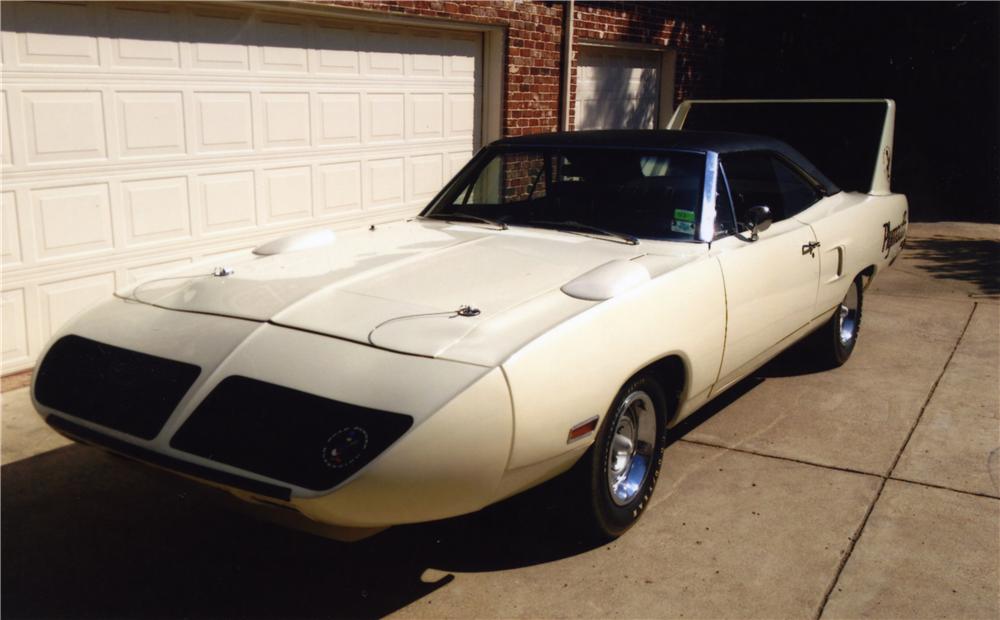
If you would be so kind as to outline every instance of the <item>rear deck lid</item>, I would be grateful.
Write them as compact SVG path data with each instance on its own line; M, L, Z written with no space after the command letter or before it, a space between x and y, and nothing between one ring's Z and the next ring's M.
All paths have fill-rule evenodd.
M687 100L680 105L671 120L669 129L724 131L763 135L784 141L805 155L813 164L842 189L878 195L890 194L890 185L895 109L895 103L889 99L818 99L814 100Z

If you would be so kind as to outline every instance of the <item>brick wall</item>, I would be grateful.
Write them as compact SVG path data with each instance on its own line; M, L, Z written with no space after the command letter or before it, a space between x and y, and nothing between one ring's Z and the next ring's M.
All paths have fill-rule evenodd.
M502 26L507 29L507 70L505 87L504 134L510 136L558 130L559 119L562 35L565 4L561 2L516 0L314 0L369 11L445 19ZM676 99L716 95L720 87L719 62L723 42L718 6L711 4L660 2L577 2L575 6L574 67L580 38L671 46L678 52L675 85Z

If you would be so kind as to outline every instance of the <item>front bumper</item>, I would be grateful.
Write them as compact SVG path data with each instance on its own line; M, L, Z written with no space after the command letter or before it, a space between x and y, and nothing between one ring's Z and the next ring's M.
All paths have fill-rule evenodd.
M321 522L352 527L375 527L440 518L473 511L491 502L509 456L512 420L509 393L501 370L395 353L355 343L258 322L172 311L115 299L79 317L55 338L81 338L132 354L128 364L104 361L106 369L94 372L96 358L83 356L79 368L101 395L98 406L78 407L86 392L70 392L70 398L51 398L51 383L74 373L73 363L47 364L49 351L42 358L32 391L36 407L47 422L63 434L228 489L240 497L282 502ZM150 416L157 408L141 406L144 391L134 386L143 373L125 367L152 364L155 359L198 369L197 376L156 423L136 423L136 417ZM163 381L145 393L150 402L163 406Z

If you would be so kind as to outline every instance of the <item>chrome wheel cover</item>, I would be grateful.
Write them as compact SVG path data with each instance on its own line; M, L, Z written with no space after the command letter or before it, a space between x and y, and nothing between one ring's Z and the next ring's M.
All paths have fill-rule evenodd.
M606 464L608 485L612 501L619 506L623 506L634 500L643 487L651 469L656 437L656 413L652 400L646 392L636 390L625 397L615 414L615 425Z
M838 333L841 345L846 348L851 346L857 337L859 322L858 324L859 311L858 313L859 299L858 285L855 281L851 286L847 294L837 310L838 322Z

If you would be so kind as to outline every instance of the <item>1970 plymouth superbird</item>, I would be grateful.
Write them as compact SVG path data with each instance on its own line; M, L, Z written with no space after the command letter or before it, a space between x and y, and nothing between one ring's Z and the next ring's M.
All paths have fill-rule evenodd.
M483 148L415 219L360 230L306 232L270 242L225 265L205 265L140 284L72 320L50 342L34 378L35 408L62 434L219 486L249 501L282 505L315 521L345 528L376 528L469 513L573 469L586 509L573 513L604 538L620 535L638 519L653 493L671 427L795 342L809 336L830 367L847 362L858 340L865 286L898 255L906 231L907 200L889 190L895 104L887 100L810 102L684 102L668 130L571 132L504 139ZM813 160L826 159L838 172L836 183L785 141L759 135L690 129L739 129L781 136L798 123Z

